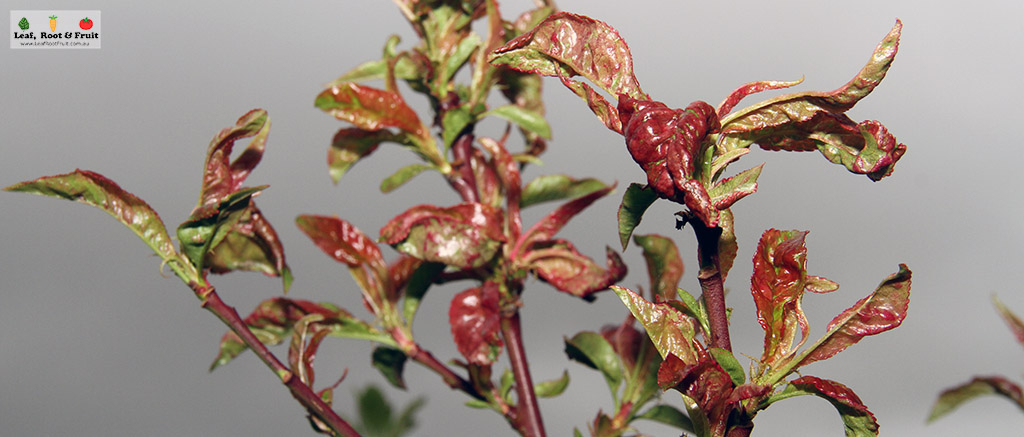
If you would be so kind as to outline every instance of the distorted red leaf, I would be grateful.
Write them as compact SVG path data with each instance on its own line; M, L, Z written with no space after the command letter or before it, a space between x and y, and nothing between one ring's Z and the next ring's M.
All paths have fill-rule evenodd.
M362 288L366 304L375 315L382 316L381 310L391 288L387 265L376 243L349 222L336 217L309 215L301 215L295 219L298 227L327 255L349 266L353 276Z
M696 364L703 352L703 348L699 343L694 341L695 329L695 321L667 303L652 303L630 290L617 286L612 286L612 288L634 316L644 327L648 335L664 359L670 354L677 357L687 364Z
M368 130L357 128L342 128L336 133L328 150L327 160L329 169L329 173L334 183L338 182L343 175L358 161L374 152L382 142L393 142L408 145L412 145L405 135L396 134L389 130Z
M717 210L714 206L705 186L701 183L696 173L702 145L706 136L717 131L719 127L717 114L712 106L700 101L692 103L684 110L670 108L660 102L649 100L638 100L623 96L619 100L618 110L628 151L646 173L648 185L661 197L685 205L710 228L718 224Z
M760 361L762 368L772 367L791 356L805 342L809 327L801 306L803 295L806 285L806 247L804 242L807 232L791 231L782 231L771 229L762 234L753 260L754 270L751 280L751 290L756 307L758 320L765 332L764 343L764 351Z
M611 192L616 185L612 185L577 198L564 204L540 220L524 233L516 243L513 253L514 258L527 256L533 245L550 241L570 220L597 200Z
M378 131L389 127L397 128L418 138L425 140L429 138L429 132L419 119L415 111L407 105L402 97L395 92L370 87L354 83L342 83L325 90L318 95L315 101L315 106L341 120L349 122L359 128L371 131Z
M821 397L829 401L839 412L846 428L847 436L873 436L877 435L879 427L875 417L852 390L840 383L811 376L805 376L790 382L790 386L798 390Z
M449 311L449 316L452 334L459 352L471 363L483 366L490 365L497 357L504 343L500 337L500 295L497 285L491 282L486 282L482 287L468 289L458 294L453 298Z
M479 267L490 261L505 240L503 229L504 218L501 210L490 206L478 203L464 203L451 207L443 208L430 205L421 205L413 207L393 219L381 229L381 241L394 246L401 252L422 260L439 262L461 268Z
M791 87L800 84L804 79L796 81L758 81L745 84L736 89L720 103L716 112L720 117L724 117L744 98L749 95L768 90L773 90Z
M911 281L911 271L904 265L900 263L900 270L884 280L875 291L835 317L827 327L827 333L803 354L798 366L802 366L817 361L827 359L858 342L864 337L881 333L898 327L906 317L909 304Z
M318 348L329 331L320 327L317 323L324 320L324 314L311 313L298 320L293 326L293 333L289 348L289 362L291 370L306 385L313 389L315 378L313 363Z
M621 280L627 273L626 266L616 252L610 248L606 248L607 259L605 268L600 267L590 258L583 255L568 241L557 239L535 244L520 261L534 272L538 277L559 290L592 301L594 293L604 290Z
M291 281L291 272L285 261L283 245L277 233L257 207L251 200L242 216L232 226L221 242L209 250L203 265L210 268L210 272L219 274L237 270L261 272L269 276L283 277L285 293L289 289Z
M270 125L266 111L259 109L251 111L239 118L234 126L223 129L212 139L208 148L198 206L192 213L193 217L209 215L204 213L197 213L199 209L214 208L229 195L240 190L245 179L252 170L260 161L265 148ZM234 161L230 160L235 141L248 137L254 137L245 149Z
M522 193L522 184L519 165L505 147L504 141L499 142L489 138L478 138L479 143L491 154L491 164L495 170L501 182L501 186L506 199L506 212L508 235L510 239L517 240L522 232L522 224L520 210L520 204Z
M1002 397L1014 403L1024 411L1024 389L1019 385L1001 376L985 376L983 377L976 377L966 383L944 390L939 396L929 413L928 422L936 420L948 414L965 402L981 396L994 395Z

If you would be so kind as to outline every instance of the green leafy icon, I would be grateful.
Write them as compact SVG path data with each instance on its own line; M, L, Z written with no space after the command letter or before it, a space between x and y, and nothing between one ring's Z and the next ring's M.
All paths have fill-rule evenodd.
M29 24L28 20L24 17L22 17L18 24L21 30L28 30L29 28Z

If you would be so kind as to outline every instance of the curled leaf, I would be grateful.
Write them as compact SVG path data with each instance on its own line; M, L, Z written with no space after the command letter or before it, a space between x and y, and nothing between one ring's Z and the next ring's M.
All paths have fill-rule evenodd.
M385 346L377 346L372 353L372 363L374 367L378 369L393 386L400 388L404 390L406 386L403 375L404 367L407 357L405 353L398 349Z
M1024 344L1024 322L1012 312L1000 301L993 295L993 302L1004 321L1011 330L1019 343Z
M394 218L381 229L381 241L394 246L400 251L421 260L439 262L461 268L480 267L492 259L505 238L502 230L504 219L501 210L487 205L476 203L466 203L445 208L428 205L416 206Z
M234 126L223 129L211 140L206 159L199 203L192 216L208 215L197 210L215 207L231 194L240 190L244 181L248 175L260 161L265 148L270 125L266 111L259 109L251 111L239 118ZM253 138L242 153L233 162L230 159L235 141L248 137Z
M172 263L171 266L184 281L198 281L199 276L190 263L176 251L163 222L155 211L145 202L134 195L124 190L114 182L99 174L85 170L77 169L70 173L39 178L5 187L5 191L29 193L75 201L96 207L109 214L131 230L165 262Z
M754 270L751 280L751 289L757 311L758 320L765 332L764 343L764 351L760 361L762 369L775 367L792 356L805 341L809 328L801 303L807 284L805 238L808 232L792 231L782 231L771 229L763 233L753 260Z
M334 217L311 215L301 215L295 219L298 227L327 255L349 266L353 276L362 288L365 300L376 316L384 316L380 312L389 294L391 286L389 281L388 268L376 243L347 221Z
M560 378L553 380L540 382L535 385L534 390L537 397L544 398L556 397L562 393L568 386L570 381L568 371L564 371Z
M693 320L671 306L665 303L654 304L646 300L641 296L630 290L619 286L612 286L612 288L637 320L643 325L648 335L663 358L671 354L688 364L697 363L702 348L694 340L695 328Z
M988 376L986 377L975 377L971 381L943 391L929 413L928 422L936 420L950 413L964 403L977 397L989 395L996 395L1004 398L1014 403L1024 411L1024 391L1019 385L999 376Z
M425 141L429 138L429 131L420 121L414 110L408 106L399 94L353 83L342 83L325 90L318 95L315 101L315 106L341 120L349 122L362 129L376 131L391 127L399 129Z
M468 289L458 294L453 298L449 311L449 316L452 334L458 350L470 363L485 366L490 365L497 357L504 343L500 337L500 296L497 285L491 282L486 282L483 287Z
M513 252L515 257L521 256L535 244L551 240L572 218L591 205L595 201L608 194L614 189L614 184L573 200L562 205L539 221L526 231L517 242Z
M601 268L591 259L579 253L575 247L568 241L558 239L535 244L521 261L539 276L538 277L559 290L587 300L594 300L593 294L606 289L623 278L627 272L627 267L615 251L606 247L606 268Z
M790 382L790 386L785 391L790 392L802 392L802 394L811 394L828 400L839 412L845 426L845 434L849 437L860 437L877 436L879 427L874 415L870 412L857 395L850 389L844 385L837 382L810 376L805 376Z
M634 236L634 242L643 248L643 255L646 260L652 293L656 296L660 296L664 300L676 299L678 284L684 272L684 266L675 243L671 239L655 234Z
M285 293L289 289L292 279L291 272L285 261L283 245L277 233L252 200L238 219L224 236L223 240L208 253L204 265L209 267L212 273L225 273L237 270L261 272L269 276L282 276Z

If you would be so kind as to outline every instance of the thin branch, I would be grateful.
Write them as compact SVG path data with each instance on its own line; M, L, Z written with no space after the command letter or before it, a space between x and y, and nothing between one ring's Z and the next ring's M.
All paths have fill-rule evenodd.
M686 222L692 224L698 243L698 255L700 267L698 278L702 288L704 303L708 313L711 346L732 351L723 282L719 265L719 241L722 231L719 227L709 228L699 219L695 217L687 217Z
M284 385L288 387L294 397L316 418L330 428L335 435L349 437L355 437L361 435L353 428L316 394L277 359L253 333L248 327L234 308L228 305L221 300L213 287L206 287L196 284L192 284L193 291L202 302L202 307L212 312L240 337L247 346L279 377Z
M501 329L508 351L516 384L517 400L517 416L516 427L525 437L542 437L546 436L527 361L521 334L521 324L518 311L514 311L510 317L502 317L501 324Z

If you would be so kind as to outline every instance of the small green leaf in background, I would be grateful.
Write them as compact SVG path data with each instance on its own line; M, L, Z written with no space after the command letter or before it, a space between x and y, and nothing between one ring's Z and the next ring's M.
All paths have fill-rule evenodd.
M623 375L622 363L611 344L601 335L593 332L586 331L576 334L572 339L565 338L565 351L568 357L601 372L605 379L613 396L617 399L618 388L622 381Z
M424 164L412 164L401 168L391 175L386 178L381 182L380 189L382 193L388 193L396 189L407 182L414 177L426 170L433 168L433 166Z
M551 130L550 126L543 115L520 106L510 104L498 107L491 110L483 115L493 115L507 120L515 124L525 130L536 134L545 139L551 139Z
M537 397L546 398L558 396L568 387L570 381L568 371L566 370L559 379L548 381L546 381L535 384L534 390Z
M398 349L385 346L377 346L372 353L372 365L379 370L392 385L403 390L407 388L403 376L404 367L407 357L405 353Z
M695 433L693 424L687 416L681 411L671 405L661 404L653 407L635 417L635 419L643 419L650 420L676 427L686 432Z
M609 186L594 178L576 179L561 174L540 176L532 180L523 188L520 203L522 209L537 204L550 201L578 198L606 188Z
M1024 411L1024 391L1021 386L1002 377L977 377L968 382L943 391L932 408L928 418L928 422L934 421L952 412L962 404L977 397L992 395L1000 396L1014 403Z
M654 202L658 197L656 192L648 187L637 183L632 183L625 192L618 211L618 225L620 240L623 250L625 250L634 230L641 220L644 213Z
M416 425L416 414L425 404L425 400L421 397L415 399L405 406L399 414L395 417L393 406L384 394L378 387L370 385L355 394L359 415L359 423L354 423L354 427L363 435L367 437L399 437L411 434Z

